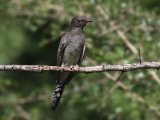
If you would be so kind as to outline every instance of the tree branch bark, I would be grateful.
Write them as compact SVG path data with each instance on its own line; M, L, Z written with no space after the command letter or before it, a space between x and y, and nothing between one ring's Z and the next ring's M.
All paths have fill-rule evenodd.
M118 65L112 65L106 64L97 66L85 67L75 67L77 66L71 67L62 67L56 66L40 65L0 65L0 71L31 71L35 72L50 71L57 71L74 72L82 72L86 73L97 72L114 71L119 71L126 72L134 70L145 69L155 69L159 70L160 68L160 62L142 62L141 64L139 63L128 64Z

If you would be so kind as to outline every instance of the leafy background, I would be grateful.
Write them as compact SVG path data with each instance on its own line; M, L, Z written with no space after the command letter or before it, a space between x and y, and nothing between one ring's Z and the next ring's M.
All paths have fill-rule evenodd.
M59 39L61 34L68 30L72 16L83 15L92 18L94 22L92 24L88 24L85 30L87 38L87 50L83 61L82 66L92 66L106 63L109 64L122 64L138 62L138 57L137 50L139 47L144 61L160 61L160 7L159 9L160 3L158 0L145 0L141 1L137 0L84 0L80 1L76 0L56 0L8 0L10 1L0 0L0 64L22 64L37 65L35 64L55 65L56 61L56 55ZM158 120L160 117L160 99L159 95L160 85L160 72L155 70L139 70L133 72L125 73L119 83L115 82L120 73L118 72L110 72L86 74L78 74L66 88L64 94L56 112L52 112L50 109L50 102L52 93L55 87L55 72L50 72L37 73L29 72L0 72L0 120L58 120L62 119L69 120L86 120L90 119L95 120Z

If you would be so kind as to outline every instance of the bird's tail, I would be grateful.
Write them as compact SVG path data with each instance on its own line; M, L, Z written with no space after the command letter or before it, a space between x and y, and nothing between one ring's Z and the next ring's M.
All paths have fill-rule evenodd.
M59 102L60 102L61 95L63 94L64 86L63 84L58 84L57 83L56 88L53 94L51 104L51 110L55 111L57 107Z

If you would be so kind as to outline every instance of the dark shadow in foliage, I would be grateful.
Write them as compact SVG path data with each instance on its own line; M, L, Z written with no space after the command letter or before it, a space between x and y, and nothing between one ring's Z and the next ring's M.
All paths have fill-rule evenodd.
M158 0L142 0L144 1L139 1L142 6L147 9L152 10L158 14L160 13L160 1Z
M49 33L45 34L42 32L49 26L51 22L49 22L49 23L42 27L42 25L35 33L31 32L25 28L24 29L25 32L28 40L27 44L25 45L23 50L19 56L19 57L11 61L13 62L11 63L25 65L39 65L43 64L48 65L56 65L56 55L60 37L57 37L57 39L43 47L38 47L38 45L41 39L45 37L46 38L51 38L51 36ZM28 93L31 93L33 88L36 90L33 90L39 92L39 88L45 85L52 85L54 88L55 78L55 72L46 72L42 73L28 72L6 72L6 78L11 78L13 83L11 87L8 89L11 89L13 91L18 91L22 92L22 95L28 95ZM18 87L21 86L23 87Z

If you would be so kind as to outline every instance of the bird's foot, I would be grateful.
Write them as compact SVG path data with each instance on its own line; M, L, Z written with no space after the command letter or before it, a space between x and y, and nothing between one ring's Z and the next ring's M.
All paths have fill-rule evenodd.
M70 66L70 70L75 71L79 71L79 65L76 64L75 66L73 65Z
M61 71L62 73L64 70L64 65L62 63L61 68L62 68Z

